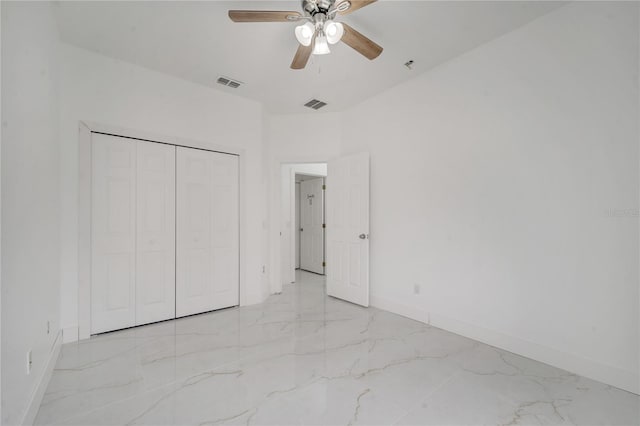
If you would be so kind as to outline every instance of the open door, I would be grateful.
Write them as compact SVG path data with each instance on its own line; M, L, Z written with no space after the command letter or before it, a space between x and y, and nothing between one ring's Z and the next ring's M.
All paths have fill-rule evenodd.
M327 286L327 294L365 307L369 307L369 187L369 153L362 153L336 159L328 163L327 185L325 195L326 215L327 260L326 266Z

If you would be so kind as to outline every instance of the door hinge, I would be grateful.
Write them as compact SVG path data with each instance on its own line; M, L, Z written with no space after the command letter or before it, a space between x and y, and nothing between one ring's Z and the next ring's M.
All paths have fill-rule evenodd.
M326 267L326 262L323 262L322 265L324 267Z
M326 224L322 224L322 228L326 228Z
M323 184L322 189L322 190L326 190L326 185Z

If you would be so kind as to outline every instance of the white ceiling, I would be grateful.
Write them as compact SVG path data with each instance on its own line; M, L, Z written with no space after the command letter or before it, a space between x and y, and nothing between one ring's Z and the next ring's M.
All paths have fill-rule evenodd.
M227 16L227 9L300 10L300 1L239 1L154 2L59 2L56 10L62 41L191 81L262 102L268 111L276 113L316 112L301 106L313 97L329 103L321 111L340 111L384 90L421 73L512 30L560 6L565 3L540 1L379 1L341 19L384 47L383 53L372 62L342 43L333 46L331 55L312 57L306 69L299 71L290 70L289 66L297 47L294 31L295 23L233 23ZM239 89L228 88L215 83L220 74L247 83ZM408 70L403 64L414 59L414 70Z

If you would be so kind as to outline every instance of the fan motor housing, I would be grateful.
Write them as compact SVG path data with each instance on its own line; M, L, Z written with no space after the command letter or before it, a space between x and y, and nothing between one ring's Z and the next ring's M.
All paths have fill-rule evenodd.
M303 10L310 16L314 17L313 16L319 13L326 15L331 8L335 2L335 0L302 0L302 6Z

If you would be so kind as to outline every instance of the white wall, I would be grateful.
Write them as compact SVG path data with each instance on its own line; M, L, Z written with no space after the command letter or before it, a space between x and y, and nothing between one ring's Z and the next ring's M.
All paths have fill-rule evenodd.
M60 80L61 100L60 137L61 141L62 253L61 275L62 283L61 312L66 341L76 339L78 322L78 282L77 278L78 232L78 122L83 120L244 149L245 156L241 174L245 184L241 188L241 197L245 206L245 213L241 220L241 282L241 305L261 302L268 292L268 281L263 274L264 256L263 236L267 222L265 200L267 188L262 167L264 159L262 149L263 120L261 107L258 103L83 50L62 43Z
M59 172L57 66L56 62L57 30L50 3L20 3L2 2L2 137L1 156L2 232L1 241L2 263L2 356L2 424L20 424L27 418L30 400L37 398L36 393L52 354L52 348L59 329ZM31 374L26 373L26 354L31 349L33 364ZM50 321L50 332L47 334L47 321Z
M580 2L572 4L365 102L345 114L341 152L370 151L372 160L371 287L372 304L419 318L433 324L638 393L639 332L638 219L639 196L638 151L638 3L602 3ZM414 283L422 286L420 295L413 295Z

